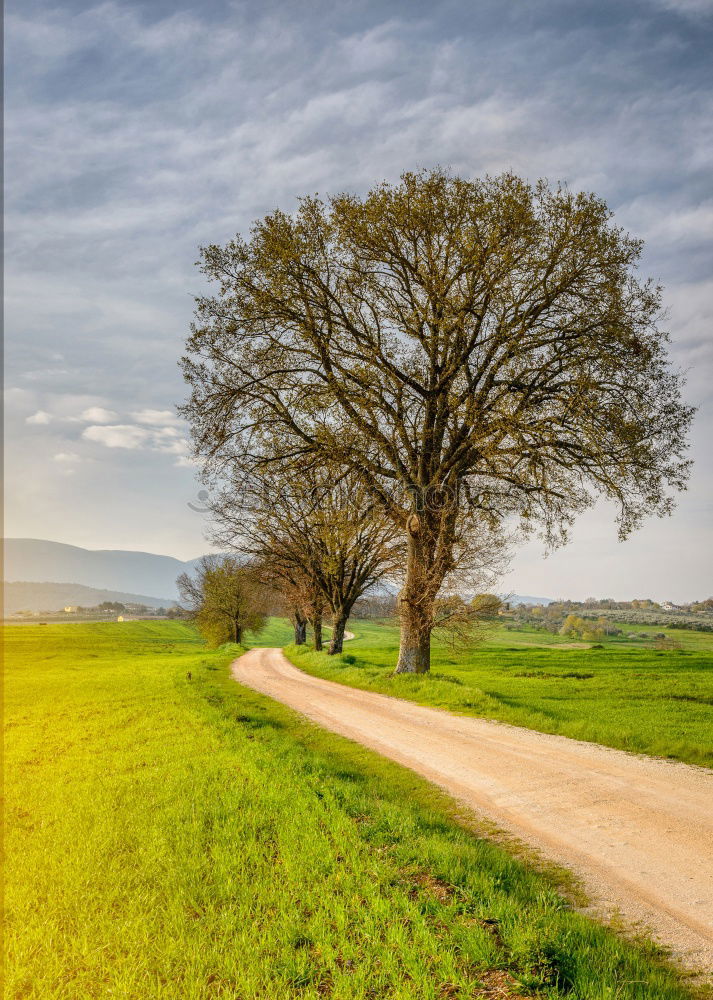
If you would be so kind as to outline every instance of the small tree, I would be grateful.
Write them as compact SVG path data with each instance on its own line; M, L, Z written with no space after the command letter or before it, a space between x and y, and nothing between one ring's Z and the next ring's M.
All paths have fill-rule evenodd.
M581 634L585 627L585 624L582 618L570 612L565 619L559 631L562 636L573 636L577 637Z
M237 558L230 556L205 556L199 562L194 576L184 572L178 577L177 584L181 598L187 605L193 620L201 633L212 646L218 646L226 642L241 643L245 632L256 634L264 629L266 622L264 586L251 568L240 564Z
M475 595L471 603L472 609L483 618L492 618L498 616L499 612L504 608L504 602L496 595L489 593Z
M566 618L559 631L561 635L593 640L597 640L603 638L607 633L607 624L606 620L601 618L596 622L587 621L580 617L571 613Z

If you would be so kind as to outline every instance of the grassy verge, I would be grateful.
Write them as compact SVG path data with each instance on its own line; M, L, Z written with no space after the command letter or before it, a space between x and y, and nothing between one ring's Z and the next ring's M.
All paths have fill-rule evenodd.
M454 653L451 649L434 641L431 674L420 676L393 676L399 640L397 630L392 626L357 621L350 626L357 637L348 643L342 656L330 657L306 647L289 646L284 650L293 663L310 673L350 685L413 700L419 703L620 748L709 766L713 766L713 635L692 633L682 635L683 649L661 652L627 640L610 640L598 648L567 648L561 637L547 637L533 630L496 633L485 646L470 652Z
M7 630L8 847L5 976L5 997L68 1000L105 997L139 1000L377 998L433 1000L514 995L587 1000L677 1000L691 994L651 947L629 944L569 908L548 876L539 874L457 823L450 800L413 774L350 742L327 733L230 680L227 666L239 647L207 652L189 628L177 622L16 627ZM264 640L276 644L287 640L285 628L275 622Z

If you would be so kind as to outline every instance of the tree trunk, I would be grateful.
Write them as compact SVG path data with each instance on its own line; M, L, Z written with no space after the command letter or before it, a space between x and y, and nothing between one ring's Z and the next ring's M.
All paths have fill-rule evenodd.
M242 635L243 631L238 619L234 619L233 624L234 643L241 644L242 642Z
M322 614L316 614L312 620L312 625L314 637L314 649L317 651L322 651L323 647L322 634Z
M342 613L335 616L333 624L331 641L328 651L328 655L333 655L342 652L343 648L344 634L348 618L348 614Z
M305 645L306 639L307 619L299 612L296 611L294 615L294 645Z
M427 673L430 669L430 654L431 622L430 615L425 615L418 605L406 603L402 597L399 602L400 608L400 642L399 655L395 673Z
M433 623L433 604L441 582L433 579L433 536L419 515L415 513L409 517L407 524L408 551L405 581L398 598L400 621L400 650L395 673L424 673L430 671L430 642Z

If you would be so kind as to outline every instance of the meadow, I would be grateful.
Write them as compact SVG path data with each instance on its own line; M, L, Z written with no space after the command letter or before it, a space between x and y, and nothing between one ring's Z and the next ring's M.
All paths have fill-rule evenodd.
M555 874L537 870L489 839L438 790L395 764L310 724L279 705L232 682L228 666L241 647L207 650L190 626L179 621L6 627L6 849L5 997L14 1000L118 1000L316 1000L321 997L405 1000L518 996L596 1000L682 1000L694 991L647 942L628 942L574 910ZM286 625L274 620L259 643L280 646L290 639ZM366 625L354 647L363 653L368 638Z
M434 639L430 675L392 675L398 651L398 630L393 624L361 621L350 626L356 635L341 656L330 657L306 647L288 646L285 651L294 664L313 674L354 686L405 698L423 704L615 747L707 766L713 766L713 634L679 630L666 633L680 643L681 649L659 650L653 648L651 627L624 625L623 635L595 642L579 641L524 626L512 631L500 626L481 647L458 651ZM646 638L628 638L643 633Z

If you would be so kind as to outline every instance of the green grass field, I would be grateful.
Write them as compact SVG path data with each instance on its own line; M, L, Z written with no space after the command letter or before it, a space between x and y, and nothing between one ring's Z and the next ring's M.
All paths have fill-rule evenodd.
M410 1000L504 996L509 983L518 995L585 1000L675 1000L692 994L649 946L630 944L571 909L557 890L553 876L535 871L458 820L449 801L425 781L368 751L311 725L275 703L236 685L227 668L238 647L209 652L185 624L161 622L6 628L7 826L5 996L14 1000L83 1000L91 997L118 1000L315 1000L319 997ZM260 642L279 646L290 638L284 625L274 621Z
M431 675L392 676L398 649L398 631L394 625L356 622L350 626L357 637L346 645L343 656L330 657L306 647L287 646L286 652L294 664L311 673L357 687L366 688L464 714L470 714L615 747L709 766L713 765L713 633L669 631L683 645L681 650L655 651L647 640L629 640L625 635L653 630L635 626L624 626L625 636L601 641L604 649L526 628L519 631L498 630L481 648L459 653L434 640Z

